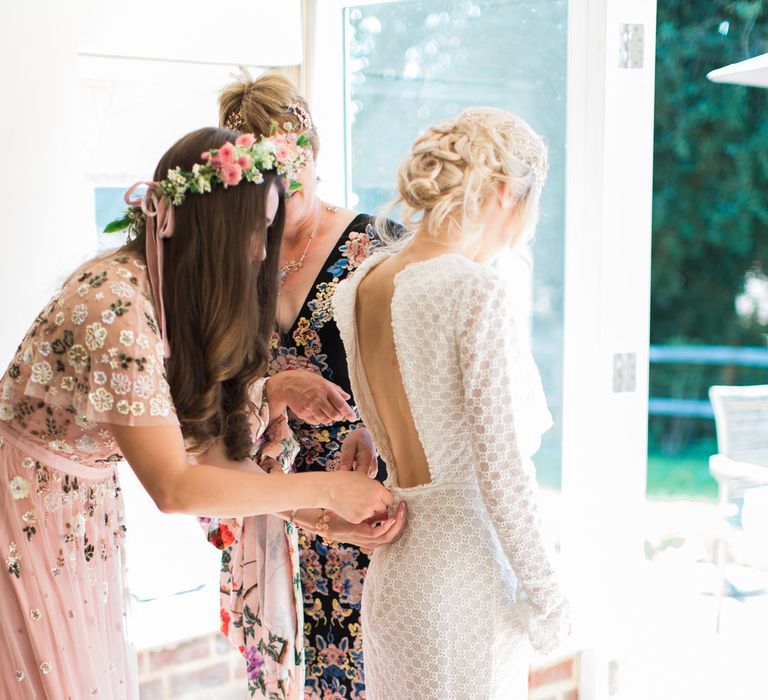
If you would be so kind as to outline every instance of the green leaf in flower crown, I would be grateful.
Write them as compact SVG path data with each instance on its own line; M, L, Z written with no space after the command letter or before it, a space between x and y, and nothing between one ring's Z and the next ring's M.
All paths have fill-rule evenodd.
M302 183L291 179L289 182L289 192L294 192L302 188Z
M104 229L104 233L114 233L122 231L132 226L133 220L127 212L122 218L114 220L106 225Z
M308 137L307 137L306 133L302 133L298 138L296 142L298 146L303 147L305 148L310 146L310 142Z

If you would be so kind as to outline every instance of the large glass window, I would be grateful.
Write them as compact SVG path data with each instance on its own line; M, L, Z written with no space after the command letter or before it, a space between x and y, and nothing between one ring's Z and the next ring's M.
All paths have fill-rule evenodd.
M489 105L505 108L525 118L546 139L550 150L551 170L543 198L542 217L534 247L534 265L532 279L526 265L512 258L502 263L506 272L517 280L521 298L530 300L532 343L556 426L547 436L537 459L540 480L547 486L560 487L563 335L563 282L567 49L567 0L412 0L408 1L352 5L345 10L345 46L346 116L348 139L347 184L349 203L362 211L374 212L394 196L395 173L399 164L416 136L427 126L453 116L468 106Z

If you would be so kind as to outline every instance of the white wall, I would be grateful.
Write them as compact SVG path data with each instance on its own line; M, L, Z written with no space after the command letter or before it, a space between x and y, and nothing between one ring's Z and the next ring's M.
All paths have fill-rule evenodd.
M215 3L208 0L137 0L127 3L110 0L78 0L76 5L80 38L78 50L85 55L103 55L134 58L147 58L161 61L203 63L223 65L295 65L301 62L300 24L301 10L299 0L282 0L274 2L235 0L225 3Z
M0 149L3 164L0 168L0 209L2 213L0 232L0 365L3 370L34 317L54 288L57 280L88 252L93 233L85 223L87 198L82 183L77 130L77 23L68 3L3 2L0 8L0 25L3 29L0 45L0 82L3 98L0 114Z
M93 186L126 186L138 179L148 179L162 153L186 131L217 123L217 94L243 64L258 75L263 66L298 65L302 60L300 1L290 0L274 4L236 0L218 9L204 0L137 0L127 5L112 1L78 0L74 3L30 2L3 3L0 12L0 87L3 97L0 142L5 167L0 168L0 202L4 215L0 230L0 369L2 372L32 320L65 274L97 250L98 236L94 215Z

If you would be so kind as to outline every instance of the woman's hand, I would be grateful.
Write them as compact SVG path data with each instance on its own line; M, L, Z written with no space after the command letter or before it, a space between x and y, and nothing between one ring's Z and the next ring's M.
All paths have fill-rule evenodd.
M352 471L340 471L322 474L327 485L320 505L352 523L360 523L387 510L394 500L393 494L379 482L358 472Z
M407 518L407 507L405 502L401 502L394 516L390 517L387 511L378 513L362 522L355 524L344 520L335 513L327 511L325 516L328 527L327 534L329 540L356 545L367 554L381 546L395 542L402 536ZM318 522L322 512L318 510L297 511L294 521L302 529L317 534L321 533Z
M297 369L280 372L269 379L266 383L265 391L271 414L275 415L282 412L286 406L301 420L312 425L330 424L344 420L351 421L357 420L357 416L347 402L352 397L341 388L314 372L307 370Z
M328 513L328 536L332 541L351 543L361 548L366 554L370 554L380 546L393 543L400 539L404 530L407 518L407 507L404 501L399 505L394 517L389 517L388 512L378 514L357 525L347 522L334 513Z
M343 441L340 452L341 458L339 469L346 471L356 471L366 474L371 478L375 477L378 471L377 453L371 437L366 427L360 427L348 434Z

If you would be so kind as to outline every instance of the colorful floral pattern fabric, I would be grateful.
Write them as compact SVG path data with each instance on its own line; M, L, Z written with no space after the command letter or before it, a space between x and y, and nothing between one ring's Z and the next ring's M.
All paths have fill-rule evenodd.
M362 638L359 618L363 584L369 560L356 546L333 543L327 546L322 540L306 533L299 533L301 575L304 606L304 627L306 662L305 700L363 700L365 696ZM272 341L273 357L269 374L298 368L314 371L351 393L344 350L332 314L332 298L339 282L358 267L374 250L379 243L370 216L359 215L348 226L320 272L293 326L287 334L275 334ZM290 417L290 425L300 445L300 452L294 464L295 471L333 471L340 460L340 449L346 436L361 423L342 422L329 426L316 427Z
M74 273L37 317L0 382L0 539L6 566L0 577L0 602L3 610L0 639L0 696L18 698L65 697L135 698L138 690L134 656L126 640L123 623L126 600L123 554L124 511L115 464L122 460L110 425L154 426L178 424L165 374L163 353L144 264L133 256L116 253L89 262Z
M297 531L294 526L276 516L262 515L235 519L199 518L210 542L222 551L220 582L220 599L221 631L245 658L249 696L266 700L300 700L303 696L304 676L303 607L300 584ZM252 401L262 409L253 422L253 434L259 438L255 462L243 466L250 469L269 471L273 469L289 472L299 448L283 416L270 417L266 403L263 399L263 379L252 390Z

